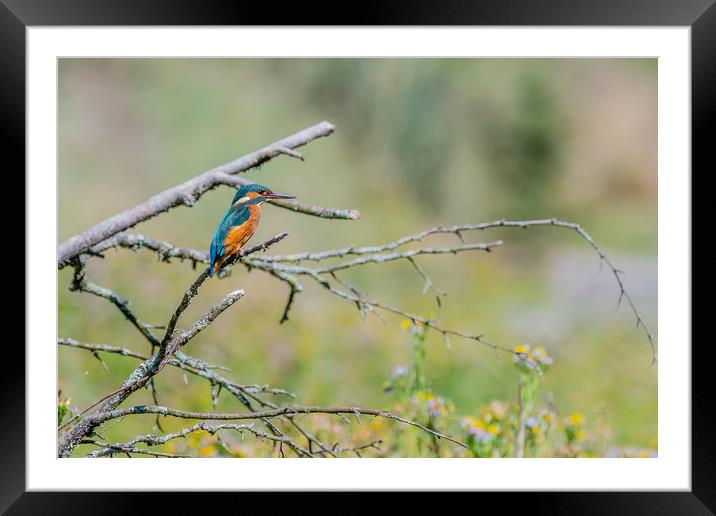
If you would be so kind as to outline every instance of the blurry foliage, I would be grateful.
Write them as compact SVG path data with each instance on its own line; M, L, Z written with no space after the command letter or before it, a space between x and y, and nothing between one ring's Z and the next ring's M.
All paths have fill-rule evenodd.
M485 134L490 166L505 193L504 197L507 201L505 209L516 218L530 218L536 213L541 213L550 206L557 179L562 170L561 153L565 146L563 140L569 132L559 111L560 107L547 80L540 75L530 73L516 84L516 106L504 117L495 117L493 124Z
M449 110L452 100L443 96L450 93L444 91L439 84L445 79L441 73L423 74L414 77L410 88L402 101L404 106L399 106L399 111L402 115L395 118L395 122L391 128L391 140L395 142L399 170L404 176L409 187L417 196L418 201L427 208L428 213L437 211L445 200L447 194L443 177L443 170L447 164L447 157L453 152L455 126L450 119Z
M657 180L656 175L656 59L375 59L62 59L59 63L59 240L63 239L194 175L326 118L337 126L336 133L303 149L307 162L278 158L246 177L298 195L304 202L361 209L359 222L324 221L267 206L256 240L286 229L291 235L275 249L279 253L329 249L350 244L377 244L436 225L509 218L554 216L582 223L625 272L625 280L648 321L656 327ZM649 367L648 345L627 312L613 310L618 292L589 249L572 234L546 229L496 231L476 237L505 240L506 246L490 254L421 259L420 264L446 293L441 312L445 325L485 334L498 342L541 342L555 361L538 388L552 393L560 414L582 411L598 443L654 448L657 422L657 367ZM362 321L352 304L340 304L312 285L297 300L289 323L277 325L286 293L284 286L257 272L238 272L226 280L211 282L186 315L189 321L230 289L245 288L248 295L233 312L191 343L190 354L231 367L231 377L243 383L266 383L298 393L300 404L350 403L379 407L388 399L380 388L390 364L410 362L396 319ZM481 418L481 410L497 399L514 419L517 381L514 364L470 343L455 340L450 351L437 335L425 335L424 386L411 381L409 397L393 400L408 411L427 401L447 410L435 423L459 432L462 417ZM152 254L120 250L90 264L89 277L131 300L133 309L147 322L161 324L195 274L187 264L160 264ZM67 292L71 271L58 272L59 335L89 342L104 342L146 352L146 344L106 301ZM137 227L137 231L184 246L206 248L231 196L229 189L216 189L191 209L180 208ZM135 364L121 357L104 357L108 371L91 355L71 349L59 349L59 388L80 407L115 388ZM421 295L422 282L409 265L389 264L349 272L344 279L371 296L421 314L436 309L432 295ZM396 424L374 420L347 428L338 418L315 418L318 434L356 439L384 438L383 453L390 454L393 438L424 439ZM157 382L160 402L193 410L211 410L211 396L206 383L171 371ZM139 418L108 429L107 440L152 430L151 418ZM249 438L238 443L242 456L264 455L266 450ZM222 393L216 410L241 410ZM537 398L532 418L549 408ZM141 392L136 401L151 403L151 394ZM412 449L432 450L430 439Z

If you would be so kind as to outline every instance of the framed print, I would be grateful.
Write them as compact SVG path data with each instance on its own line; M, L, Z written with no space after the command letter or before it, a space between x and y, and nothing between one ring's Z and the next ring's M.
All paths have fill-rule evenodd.
M551 8L456 5L364 11L355 26L280 26L291 10L279 13L274 26L253 26L259 13L217 3L202 11L188 3L148 3L140 11L123 2L90 5L5 1L1 7L4 69L3 118L26 178L26 345L11 361L25 364L4 377L3 413L25 426L4 425L2 507L12 513L42 512L63 503L103 504L129 510L131 499L96 491L387 490L424 491L529 491L536 506L600 512L707 513L713 509L714 450L703 415L710 413L708 359L691 337L691 166L705 167L705 127L713 117L715 8L707 0L674 6L571 3Z

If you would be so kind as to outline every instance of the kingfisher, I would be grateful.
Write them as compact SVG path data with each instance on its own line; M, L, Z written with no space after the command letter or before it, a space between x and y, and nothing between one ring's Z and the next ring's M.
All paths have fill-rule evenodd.
M212 277L229 257L239 252L247 241L253 236L261 216L261 205L268 199L294 199L293 195L274 192L266 186L258 184L250 184L239 187L232 200L231 204L217 228L210 246L210 259L209 276Z

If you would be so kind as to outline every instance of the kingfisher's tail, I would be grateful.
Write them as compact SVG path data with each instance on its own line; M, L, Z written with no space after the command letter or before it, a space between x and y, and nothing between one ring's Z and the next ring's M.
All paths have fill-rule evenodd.
M213 277L213 276L215 272L215 264L217 260L216 247L214 241L212 241L210 248L210 256L209 273L209 277Z
M223 262L223 260L221 256L213 256L210 262L209 271L209 277L212 277L217 273Z

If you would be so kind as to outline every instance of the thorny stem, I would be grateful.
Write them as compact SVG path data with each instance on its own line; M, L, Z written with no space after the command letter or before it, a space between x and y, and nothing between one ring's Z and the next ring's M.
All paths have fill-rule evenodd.
M167 362L170 356L200 332L210 325L216 317L244 295L244 290L238 290L229 294L211 308L204 317L195 322L191 328L177 335L167 346L167 355L161 360L158 353L141 363L125 381L120 388L98 400L82 411L80 415L68 421L60 429L64 428L73 422L79 417L104 401L98 412L103 412L116 407L134 392L146 385ZM69 451L66 447L71 447L78 438L77 433L91 431L94 427L87 428L79 423L62 435L60 448Z
M289 406L265 411L242 413L212 413L185 411L161 406L148 406L142 405L98 413L94 415L94 420L98 424L108 420L130 415L145 414L158 414L186 419L211 420L239 420L269 418L274 418L286 415L313 414L319 413L324 414L349 415L362 414L391 419L416 427L440 439L444 439L466 448L465 444L460 441L440 433L414 421L403 418L387 411L357 407L327 407L305 406Z
M165 334L159 346L158 360L157 364L165 358L167 345L172 338L177 322L192 300L197 294L200 287L208 277L209 273L209 267L201 272L197 278L193 283L186 291L179 305L173 313L167 326ZM223 266L224 269L231 267L237 260L257 252L262 251L286 237L288 233L282 232L259 244L243 250L226 260Z
M288 321L288 314L297 294L304 289L295 276L303 275L313 279L333 293L358 304L357 294L346 297L327 287L328 282L318 276L347 268L372 263L377 263L399 259L407 259L416 267L414 257L419 254L430 254L431 248L414 249L405 253L396 253L384 254L407 244L420 241L432 235L452 233L458 237L463 245L455 248L436 248L448 252L458 252L475 249L475 244L466 244L463 234L472 231L481 231L493 228L520 228L524 229L534 226L552 226L573 230L593 248L599 257L601 263L606 263L615 278L619 291L619 302L625 300L636 318L637 327L641 327L647 337L652 353L652 364L657 361L657 351L654 337L649 327L627 291L621 276L624 272L617 268L587 232L578 224L551 218L524 220L499 220L477 224L467 224L448 226L437 226L383 245L358 247L354 246L320 252L310 252L287 255L280 255L253 257L243 260L246 266L262 270L285 282L289 287L289 295L280 322ZM370 255L362 260L354 260L329 267L312 268L301 265L283 265L288 263L297 264L309 261L320 261L331 258L338 258L352 256ZM195 259L207 263L208 255L199 251L178 248L165 243L164 249L169 249L172 255L184 259ZM141 235L127 235L126 242L118 242L115 244L123 247L145 247L156 250L156 242ZM478 245L477 249L488 251L497 245L502 245L502 240L491 243ZM425 287L434 288L427 274L417 266L418 272L425 282ZM444 335L451 334L474 340L474 334L459 335L464 332L443 331L437 330ZM420 319L397 309L390 309L391 312L422 322ZM376 302L375 307L383 308Z
M91 458L107 456L126 452L135 453L139 450L143 450L150 454L154 451L136 447L140 442L152 446L160 445L178 438L183 438L194 432L204 431L213 435L222 430L234 430L240 433L247 432L252 434L259 438L287 444L296 450L300 456L313 457L313 454L286 436L270 434L257 429L251 424L214 424L202 422L176 432L159 435L139 435L125 443L117 443L104 446L87 454Z
M70 289L72 291L77 291L89 293L106 299L113 303L133 326L146 338L153 348L159 345L159 341L150 330L148 325L139 320L129 307L128 301L111 290L90 282L86 278L86 258L81 257L74 261L74 273Z
M203 361L176 351L173 357L168 360L167 364L197 376L226 389L233 394L233 390L245 391L249 393L266 393L274 395L283 395L295 399L296 395L283 389L272 388L267 385L246 385L238 384L212 371L216 369L226 370L226 367L209 364ZM147 361L150 357L135 352L126 348L104 344L96 344L79 342L74 339L62 338L57 340L58 345L95 352L111 353Z
M212 322L213 318L235 301L237 293L243 295L243 290L231 294L213 308L207 316L199 321L187 332L182 333L165 345L154 355L143 362L121 388L99 400L82 412L83 414L103 401L113 396L118 398L116 402L108 401L100 410L107 408L107 404L112 403L115 407L129 395L149 381L153 381L154 376L168 363L173 361L172 357L182 345L192 338L191 332L196 329L199 331ZM209 378L212 384L224 385L233 394L251 409L250 403L243 394L251 395L248 391L210 372L205 368L197 368L196 374ZM188 291L172 319L172 323L167 327L167 335L172 335L176 322L206 278L208 270L204 270ZM225 262L224 268L230 267L236 260L253 253L264 250L288 235L284 232L277 235L266 241L245 250ZM291 439L283 435L269 420L261 418L275 437L280 438L281 444L285 443L300 455L308 456L303 448ZM311 441L316 443L322 450L326 450L325 446L304 430L296 423L291 421L294 426ZM68 453L74 445L72 440L64 439L61 444L60 450L63 455ZM73 422L75 417L60 428L64 428ZM91 431L93 427L90 421L86 431ZM66 448L61 448L64 441ZM67 437L69 431L62 437ZM229 303L229 298L234 299Z
M142 387L167 364L172 355L198 333L208 326L223 311L244 295L244 290L239 290L231 293L213 307L203 318L198 321L187 331L181 333L174 338L173 335L178 319L198 292L199 288L208 276L208 268L200 273L198 277L187 290L180 304L172 315L163 340L159 344L159 350L136 369L120 388L98 400L82 411L80 415L84 414L102 402L114 396L119 398L114 407L120 403L133 392ZM243 251L233 256L225 262L224 268L229 267L238 259L253 253L264 250L286 237L288 233L282 232L267 240ZM86 284L84 277L84 268L82 264L81 273L81 280L77 279L79 275L76 269L74 284ZM66 427L77 418L73 418L60 428Z

